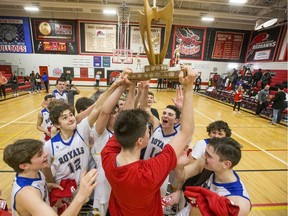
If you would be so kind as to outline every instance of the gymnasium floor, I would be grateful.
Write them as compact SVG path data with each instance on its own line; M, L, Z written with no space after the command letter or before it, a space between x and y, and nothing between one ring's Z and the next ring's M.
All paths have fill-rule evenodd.
M239 114L234 114L231 107L212 100L202 95L195 93L194 98L195 118L196 128L192 142L193 146L199 140L207 137L206 126L216 120L224 120L229 124L232 130L232 137L242 144L243 148L243 154L241 162L235 168L238 172L248 191L253 205L250 215L268 216L272 215L283 216L287 216L287 127L280 125L273 126L268 124L269 120L262 118L258 118L251 114L246 112ZM28 94L15 98L0 102L0 187L3 193L3 197L7 200L10 208L10 201L11 185L15 174L3 161L3 150L5 146L18 139L27 138L41 139L41 133L36 128L37 115L41 109L40 105L45 95L44 93L38 93L36 94ZM153 107L158 109L160 115L167 104L172 104L171 97L175 97L175 92L163 90L158 92L154 89L151 90L155 95L156 102ZM76 99L82 96L91 96L96 90L92 87L79 87L82 93L74 98Z

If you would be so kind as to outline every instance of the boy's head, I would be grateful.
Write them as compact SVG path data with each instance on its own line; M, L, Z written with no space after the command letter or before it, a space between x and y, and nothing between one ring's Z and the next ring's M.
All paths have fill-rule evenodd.
M82 97L78 99L77 98L77 102L76 100L75 106L77 113L80 113L84 111L89 107L94 104L94 100L91 99L86 97Z
M54 101L55 97L55 96L51 94L49 94L45 96L44 98L45 102L47 102L48 105L53 99Z
M147 95L147 98L148 106L152 106L152 105L154 102L154 93L149 91Z
M162 127L174 127L179 121L181 113L179 109L176 106L172 105L168 105L163 112L161 117L162 123Z
M3 155L3 159L5 163L9 165L15 172L20 173L24 171L20 166L21 164L25 164L26 163L31 164L31 160L35 155L39 153L43 153L43 142L39 141L40 140L28 139L20 139L22 140L17 140L16 142L5 147Z
M216 137L219 138L226 137L230 137L232 132L227 123L221 120L217 121L215 121L208 125L207 128L208 135L212 138Z
M238 164L241 158L241 146L237 141L232 138L228 137L224 137L222 138L214 138L210 140L209 144L206 149L205 156L204 154L205 162L205 167L210 170L216 172L226 168L231 169Z
M57 79L56 82L56 87L59 92L60 92L64 91L65 87L65 83L66 81L65 80L60 78L61 79Z
M54 100L58 102L56 102L52 104L49 110L50 110L50 114L49 116L52 123L55 127L60 128L62 122L63 123L70 125L74 127L75 126L76 128L76 120L74 114L75 111L73 106L65 103L66 102ZM71 120L73 122L68 122Z
M149 132L147 125L149 117L148 113L144 111L139 109L134 109L136 110L125 110L120 112L115 122L114 127L114 133L118 141L121 145L123 149L127 149L132 150L135 146L136 142L141 142L141 147L143 148L147 146L149 139Z
M120 97L119 102L118 100L118 105L119 111L121 111L125 105L126 101L126 98L124 97Z

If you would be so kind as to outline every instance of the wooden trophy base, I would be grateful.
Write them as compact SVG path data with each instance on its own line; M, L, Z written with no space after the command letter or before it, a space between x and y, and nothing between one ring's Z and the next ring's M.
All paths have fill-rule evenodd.
M159 78L170 79L174 79L172 80L178 79L179 76L180 68L177 70L169 70L169 69L168 65L164 65L160 64L162 65L148 65L144 67L144 72L136 73L132 73L127 76L129 76L129 80L138 81L149 80L153 78Z

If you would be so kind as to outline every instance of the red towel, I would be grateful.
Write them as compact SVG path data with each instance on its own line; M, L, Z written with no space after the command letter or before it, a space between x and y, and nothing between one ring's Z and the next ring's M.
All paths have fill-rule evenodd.
M184 196L189 197L196 198L196 201L200 211L203 216L237 216L239 212L239 206L232 204L230 200L227 198L219 195L207 189L202 187L197 187L189 186L185 188Z
M56 188L52 189L49 195L50 199L50 205L53 207L57 201L58 200L62 198L71 198L73 194L73 191L77 189L77 185L75 180L69 179L64 179L66 180L61 180L60 185L63 189L63 190ZM63 202L63 206L59 208L58 209L58 214L63 212L69 205L71 203Z

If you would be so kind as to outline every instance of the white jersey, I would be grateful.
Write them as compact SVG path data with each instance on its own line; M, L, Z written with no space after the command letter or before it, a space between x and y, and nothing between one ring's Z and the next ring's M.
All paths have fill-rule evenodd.
M150 138L145 152L144 157L145 160L153 157L160 153L166 144L177 134L179 130L175 127L173 133L169 134L170 135L165 135L163 131L162 126L160 125L155 129Z
M62 101L66 103L68 103L68 99L66 91L64 91L61 93L59 93L57 89L56 89L52 91L52 95L56 96L55 97L55 99Z
M88 165L90 153L89 142L89 137L91 128L88 122L88 117L82 120L80 124L78 124L72 136L69 140L63 140L59 133L45 143L45 149L48 153L48 157L49 163L55 182L59 184L61 180L66 179L74 179L78 186L80 183L81 175L84 170L88 170Z
M168 144L171 139L178 133L180 126L180 125L175 126L174 129L173 133L169 134L170 135L165 135L163 131L161 124L160 126L156 128L151 136L149 141L145 152L144 157L145 160L153 157L160 153L166 144ZM166 195L167 188L169 183L169 176L167 176L160 189L162 197Z
M39 171L38 174L39 177L37 178L28 178L19 176L19 174L16 174L12 187L12 192L11 196L12 202L11 201L12 208L12 212L13 216L17 216L18 214L16 208L16 196L19 191L23 188L27 186L30 186L35 188L38 189L41 195L42 200L48 204L49 205L50 205L49 200L47 183L46 182L45 177L41 171ZM30 195L27 195L27 199L29 196Z
M45 108L41 110L42 120L42 122L41 127L45 130L51 131L52 123L50 119L50 112L46 109L48 108ZM45 142L49 140L51 138L44 133L42 137L42 141Z
M203 154L204 156L206 149L206 148L210 140L209 137L208 139L204 139L197 142L193 148L192 155L193 158L198 159L202 157Z
M102 150L105 146L108 140L112 137L113 134L114 133L105 128L104 132L100 135L99 135L94 128L93 132L92 132L94 140L94 144L92 148L91 149L91 153L96 164L96 167L98 171L99 175L97 179L99 185L95 188L94 193L94 199L93 208L96 208L101 209L100 203L101 204L103 204L108 203L110 196L111 191L111 187L105 175L104 169L103 169L102 165L101 154L100 154ZM106 215L106 212L101 212L102 214L100 215Z

